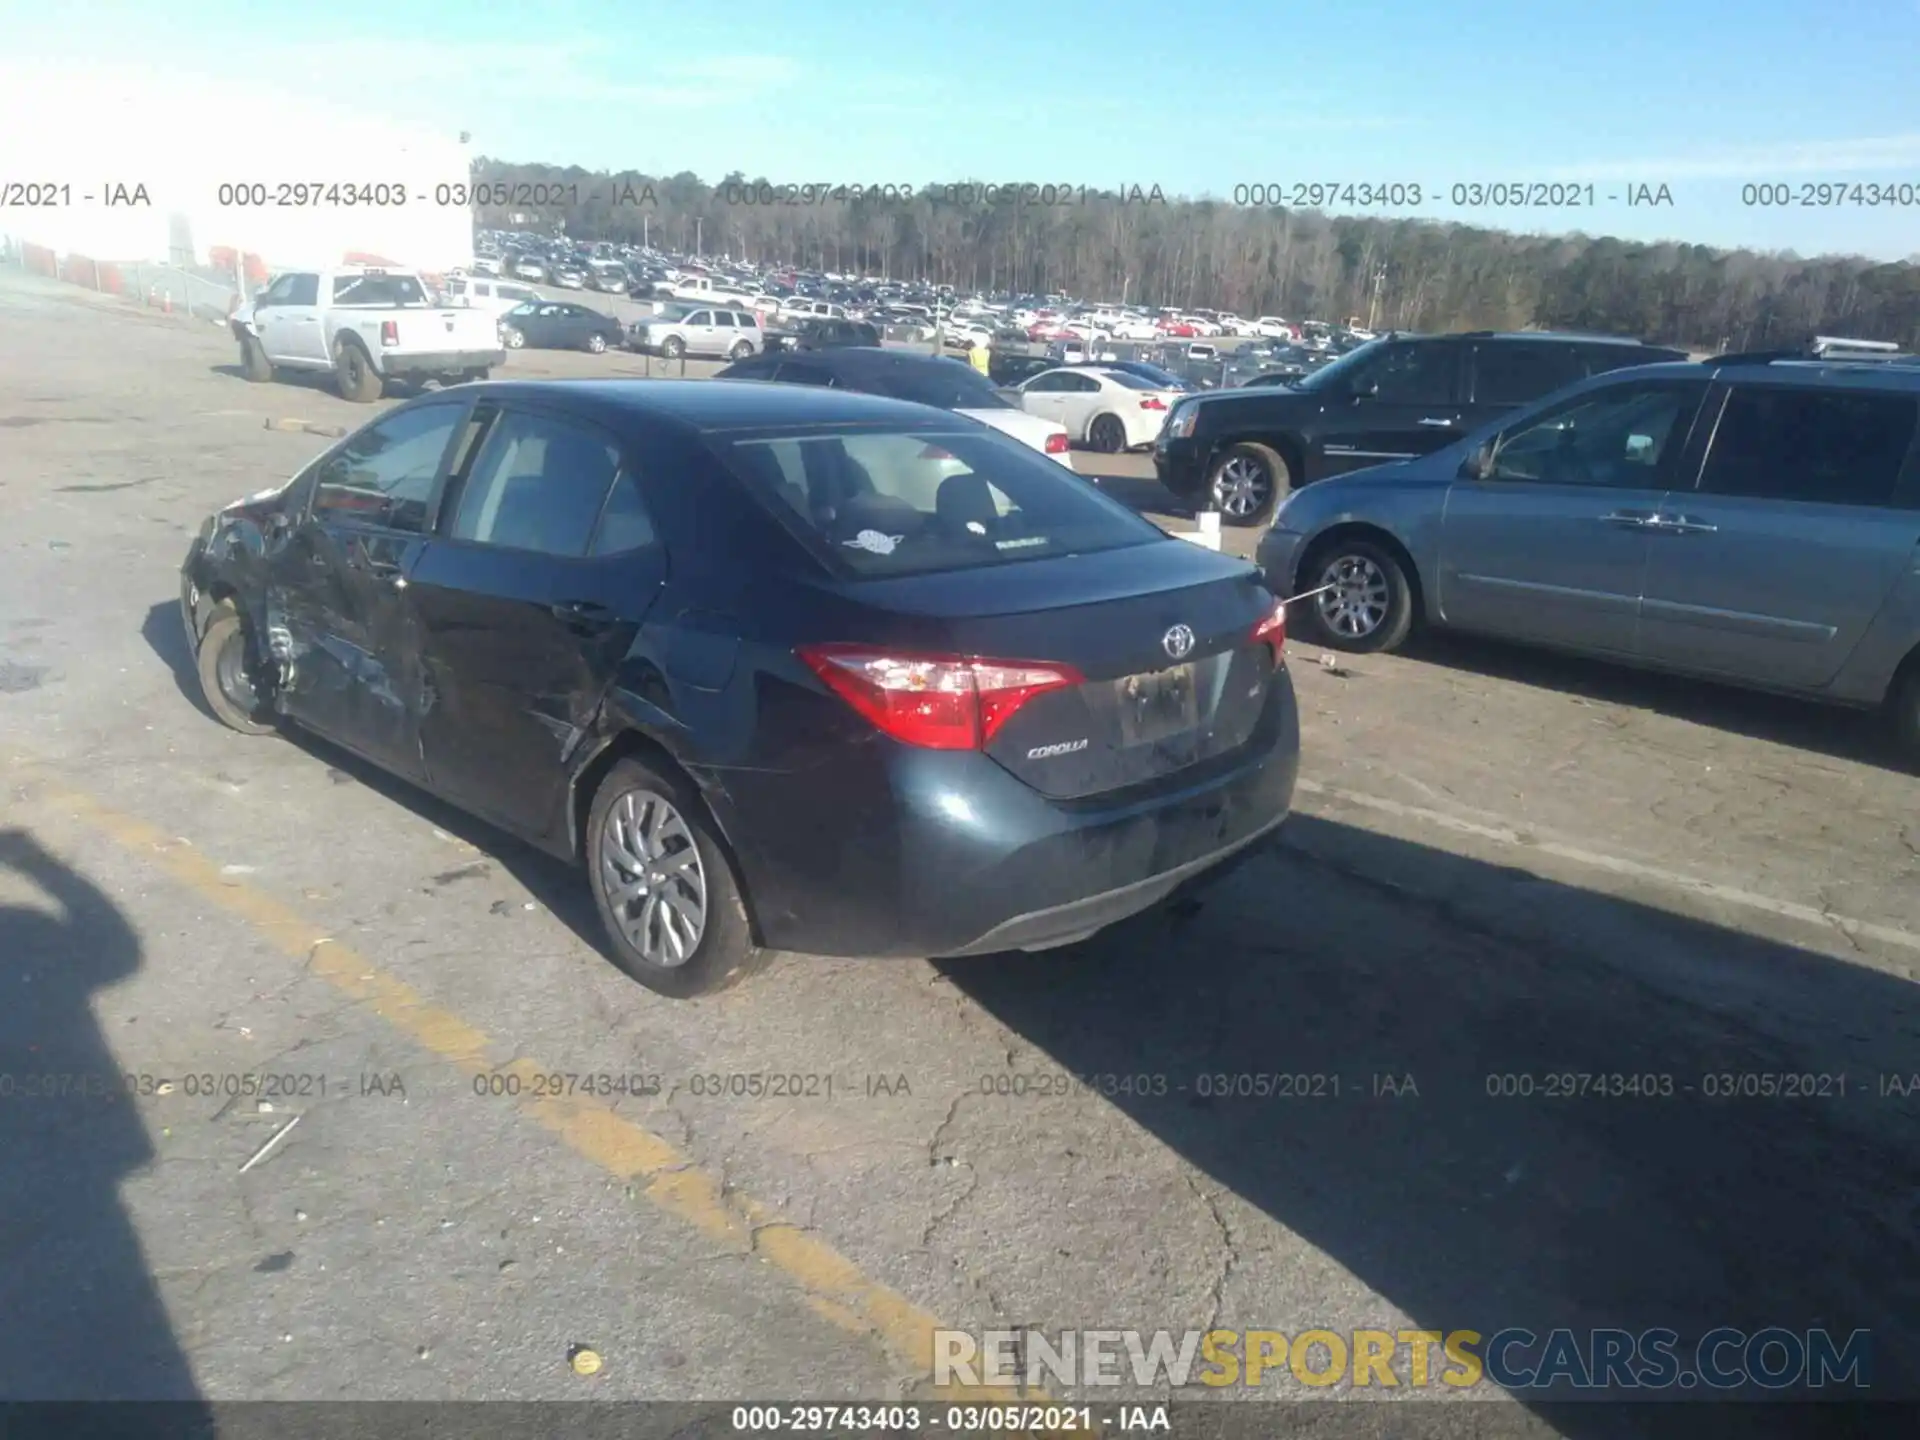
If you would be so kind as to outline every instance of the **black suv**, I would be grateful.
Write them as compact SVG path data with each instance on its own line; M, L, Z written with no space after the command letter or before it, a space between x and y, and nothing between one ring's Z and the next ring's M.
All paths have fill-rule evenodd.
M767 349L805 351L852 347L878 347L883 343L879 330L871 324L848 320L814 317L800 319L791 326L768 330L764 337Z
M1176 403L1153 451L1159 481L1179 498L1218 510L1227 524L1252 527L1266 522L1289 489L1336 474L1428 454L1507 411L1594 375L1631 366L1688 359L1686 353L1623 338L1545 333L1500 334L1488 331L1441 335L1390 334L1363 345L1289 386L1226 390Z

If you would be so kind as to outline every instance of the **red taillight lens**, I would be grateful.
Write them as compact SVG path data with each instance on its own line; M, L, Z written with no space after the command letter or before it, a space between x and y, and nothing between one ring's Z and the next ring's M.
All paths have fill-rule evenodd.
M1272 611L1254 625L1250 638L1254 643L1265 643L1271 648L1276 665L1283 662L1286 639L1286 609L1284 599L1276 599Z
M957 750L983 749L1020 708L1040 694L1081 684L1083 678L1071 667L1052 663L889 652L858 646L827 645L801 648L798 655L833 692L890 738L926 749Z
M1149 396L1140 402L1140 409L1151 411L1165 411L1167 407L1163 400Z
M1063 431L1048 434L1045 444L1045 454L1054 455L1069 453L1070 448L1070 437Z
M381 342L383 346L393 346L399 343L397 321L389 320L382 323L381 332Z

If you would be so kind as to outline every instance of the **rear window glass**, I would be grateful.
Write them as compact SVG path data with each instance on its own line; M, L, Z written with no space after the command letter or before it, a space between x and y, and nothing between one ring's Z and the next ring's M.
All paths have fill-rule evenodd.
M1166 538L1156 527L1063 469L1058 462L993 432L863 431L731 439L718 448L731 469L816 555L840 573L866 578L984 567L1155 543Z
M333 283L333 303L344 306L390 306L427 305L429 300L419 280L411 275L365 275L337 276Z
M947 410L1004 409L1015 408L996 392L992 384L964 361L942 359L920 364L905 364L850 371L839 380L843 387Z

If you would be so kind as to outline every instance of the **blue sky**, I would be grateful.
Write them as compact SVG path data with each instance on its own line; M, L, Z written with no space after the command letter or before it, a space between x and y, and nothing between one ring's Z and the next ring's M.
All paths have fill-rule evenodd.
M230 75L302 88L402 122L471 132L476 151L504 158L719 176L731 169L797 182L884 184L967 177L1232 197L1234 186L1269 181L1414 182L1427 191L1473 181L1593 181L1599 207L1584 211L1406 210L1498 226L1898 258L1920 255L1920 113L1911 71L1920 49L1920 0L1666 0L1302 3L1298 0L967 0L963 3L658 4L650 0L553 0L524 4L333 0L322 7L188 0L177 3L26 5L7 0L2 32L12 60L83 65L141 59L183 87ZM1762 207L1742 204L1742 186L1771 182L1907 185L1906 207ZM1672 206L1634 209L1606 198L1638 183L1670 188Z

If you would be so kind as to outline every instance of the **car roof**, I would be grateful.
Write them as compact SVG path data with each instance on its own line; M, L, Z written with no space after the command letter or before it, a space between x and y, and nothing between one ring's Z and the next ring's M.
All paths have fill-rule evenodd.
M471 393L509 403L517 401L561 408L614 428L636 417L675 422L700 432L746 430L792 426L880 425L924 427L936 423L950 428L955 418L944 410L857 391L751 380L704 379L563 379L534 381L497 381L459 387L457 397Z

